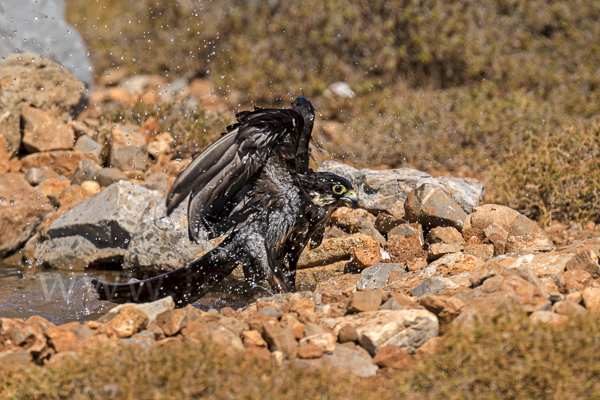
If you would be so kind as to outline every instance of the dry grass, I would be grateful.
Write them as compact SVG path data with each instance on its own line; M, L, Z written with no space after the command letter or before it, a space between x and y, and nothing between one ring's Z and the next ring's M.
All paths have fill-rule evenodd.
M544 224L552 219L600 222L596 192L599 186L597 167L600 102L600 23L600 3L594 0L561 1L537 0L525 2L514 0L393 1L269 1L172 2L166 0L133 2L68 0L68 16L89 44L97 75L116 66L132 73L156 73L169 78L202 76L212 81L221 95L237 99L232 108L248 108L251 102L264 106L282 106L302 91L312 99L323 118L343 126L341 145L328 143L332 157L360 165L410 166L433 172L483 178L490 186L487 200L512 206ZM330 99L323 97L324 90L333 82L346 80L358 95L353 99ZM190 137L201 147L212 137L195 134L203 131L193 127ZM186 112L173 109L169 116L188 121ZM219 132L224 127L202 123Z
M58 364L13 371L7 370L0 371L0 397L10 399L78 399L97 398L140 399L244 398L249 399L350 399L355 398L462 399L471 398L494 399L543 399L596 398L600 395L598 379L600 372L600 320L596 317L573 321L561 329L528 325L526 317L488 323L469 333L449 332L441 351L407 372L397 370L386 377L363 379L340 374L327 370L308 371L291 365L277 368L267 362L228 355L206 344L192 345L183 351L171 349L155 349L150 358L143 350L123 349L117 352L100 350L91 360L66 360Z

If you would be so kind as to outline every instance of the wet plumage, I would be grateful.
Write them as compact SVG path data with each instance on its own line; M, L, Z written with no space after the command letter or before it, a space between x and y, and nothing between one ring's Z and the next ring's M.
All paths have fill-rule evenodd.
M138 302L150 301L170 294L180 306L197 300L228 275L239 265L243 266L246 279L257 281L266 279L276 292L294 291L296 265L301 252L312 237L318 244L332 212L341 205L356 205L356 195L349 180L330 173L316 173L309 170L309 145L314 118L314 109L308 100L299 97L292 104L292 109L258 109L238 114L236 124L229 126L222 138L203 151L178 178L167 197L167 212L171 212L189 195L188 211L190 239L197 240L201 231L208 231L210 238L228 234L221 244L201 258L179 269L154 278L127 284L114 285L93 281L101 299Z

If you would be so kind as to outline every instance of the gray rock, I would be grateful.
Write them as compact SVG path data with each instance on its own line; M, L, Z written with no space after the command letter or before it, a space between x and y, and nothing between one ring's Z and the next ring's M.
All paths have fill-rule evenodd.
M110 186L99 194L81 203L52 223L48 230L48 236L52 239L62 238L70 236L78 236L86 239L99 248L111 248L126 249L144 212L151 201L158 202L163 201L162 195L158 192L149 190L141 186L125 181L121 181Z
M66 22L65 15L65 3L60 0L47 0L43 1L27 0L3 0L0 4L0 53L2 57L15 53L35 52L53 60L62 65L81 81L90 87L93 81L93 70L86 47L81 37L75 28Z
M438 276L434 276L425 280L422 283L411 290L411 295L416 297L420 297L426 294L441 294L447 290L456 288L458 286L451 282L448 278Z
M72 235L74 236L51 238L45 241L38 247L34 250L34 258L44 266L56 269L81 271L90 266L101 266L106 267L109 265L113 268L121 265L125 253L125 249L117 247L99 247L94 244L82 236Z
M95 180L95 178L98 173L102 168L99 164L89 159L85 158L80 160L74 173L71 179L71 183L80 185L82 182L87 181Z
M101 159L102 151L102 145L87 135L85 134L79 137L76 142L74 148L76 150L78 150L84 153L93 154L99 159Z
M366 289L378 289L385 285L388 281L390 273L394 271L402 272L406 272L406 264L382 263L377 263L362 270L360 278L357 283L357 290Z
M117 168L105 167L97 171L93 178L95 180L99 183L100 186L105 187L109 186L116 182L122 181L128 179L124 172Z
M198 243L190 241L188 235L187 202L183 201L181 206L174 210L170 216L166 216L165 201L163 197L154 199L154 204L150 206L142 216L134 232L124 257L123 268L128 269L139 269L149 271L163 272L175 270L198 258L202 254L215 247L215 243L207 240L202 240Z
M360 345L368 351L371 355L375 355L379 349L386 345L391 344L402 348L410 354L414 353L416 349L425 343L429 338L438 336L439 330L439 323L437 317L432 313L424 309L395 310L383 310L368 312L337 318L334 332L337 334L344 326L349 325L356 330Z
M443 188L430 184L423 184L409 193L404 204L405 215L406 221L419 223L429 229L441 226L451 226L461 230L465 221L467 214L452 198Z
M359 347L352 349L345 346L341 346L337 345L332 353L324 354L321 358L313 360L302 360L298 361L298 365L302 367L315 368L331 368L362 377L370 377L375 376L379 367L372 363L372 359L368 352Z
M280 308L271 306L269 307L264 307L260 309L255 313L258 314L262 314L272 318L280 319L283 314L282 310Z
M168 191L169 179L170 179L169 175L163 172L156 172L158 173L153 173L149 175L146 179L146 185L149 189L156 190L162 193L166 196Z
M474 180L455 178L435 178L424 172L408 168L378 171L368 169L358 170L352 167L333 161L325 161L319 167L318 171L327 171L335 173L349 179L353 184L357 192L359 200L359 206L375 214L386 212L397 218L401 218L405 215L403 205L410 191L426 183L431 185L443 187L450 196L465 212L469 213L478 205L485 195L485 185Z

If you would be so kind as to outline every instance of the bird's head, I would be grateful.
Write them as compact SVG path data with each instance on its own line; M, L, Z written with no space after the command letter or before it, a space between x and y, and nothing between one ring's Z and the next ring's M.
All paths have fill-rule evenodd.
M311 102L304 97L300 96L291 103L292 109L300 113L303 117L308 118L312 120L314 119L314 114L315 110Z
M336 207L343 206L355 208L358 203L358 197L350 181L340 176L326 172L317 172L312 174L313 176L312 184L307 188L306 192L314 204L321 207L332 206Z

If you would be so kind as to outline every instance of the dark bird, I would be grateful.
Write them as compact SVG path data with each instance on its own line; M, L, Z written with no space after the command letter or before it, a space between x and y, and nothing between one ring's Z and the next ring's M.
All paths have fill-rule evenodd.
M285 260L295 257L294 263L313 232L328 220L334 209L340 206L355 206L357 201L356 195L349 181L334 174L318 172L300 176L299 183L300 194L292 186L292 182L275 181L273 186L267 186L247 194L251 199L247 202L244 211L249 215L249 220L242 229L236 231L230 235L218 246L199 259L179 269L147 280L121 284L109 284L91 280L101 300L109 300L115 302L145 302L172 295L178 307L195 301L202 297L217 283L228 275L240 264L244 267L246 276L252 276L252 280L267 279L276 291L287 291L285 284L289 277L288 271L284 264ZM279 185L290 186L288 191L281 192Z
M342 177L329 173L314 173L309 168L309 146L314 119L314 109L308 100L300 97L292 103L292 109L258 109L236 115L237 123L229 126L223 136L200 154L178 178L167 197L167 213L171 212L188 196L189 236L196 241L202 231L208 232L210 238L229 235L219 246L201 258L177 270L148 280L118 285L112 285L93 280L102 299L139 302L170 295L180 304L188 303L201 297L213 286L232 272L237 265L242 265L246 278L255 281L266 279L276 292L294 291L296 265L301 252L312 237L312 248L320 244L325 226L334 210L341 205L355 206L357 199L351 183Z

